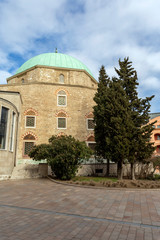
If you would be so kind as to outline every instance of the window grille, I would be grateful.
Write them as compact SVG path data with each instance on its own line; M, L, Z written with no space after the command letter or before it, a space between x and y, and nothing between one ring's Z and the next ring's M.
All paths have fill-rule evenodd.
M24 155L28 155L29 153L32 149L34 145L34 142L25 142L24 145L25 143L24 150Z
M62 128L65 129L66 127L66 118L58 118L58 128Z
M67 103L66 98L67 100L66 92L62 90L58 92L58 106L66 106L66 101Z
M58 105L62 106L66 105L66 96L58 96Z
M26 127L35 127L35 117L33 116L26 116Z
M93 119L87 119L88 121L88 128L89 130L93 130L95 125Z

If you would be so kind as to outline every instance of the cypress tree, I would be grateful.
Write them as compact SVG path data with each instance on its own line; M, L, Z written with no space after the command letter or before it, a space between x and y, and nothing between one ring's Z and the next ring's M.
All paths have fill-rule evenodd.
M129 138L130 138L130 145L129 154L127 159L131 164L131 178L135 180L135 174L134 170L136 161L137 162L141 162L150 157L152 154L155 148L154 148L152 143L150 143L150 139L152 132L154 123L150 124L148 124L149 118L150 102L154 96L148 97L144 99L139 98L138 95L137 88L139 84L138 83L137 73L132 66L132 62L129 61L129 58L125 58L123 62L119 60L119 63L120 69L115 69L128 98L131 118L131 126Z
M118 178L122 180L123 173L123 169L122 167L125 160L128 156L129 150L129 139L128 135L130 128L131 121L130 116L129 107L129 103L128 99L119 79L115 78L111 80L106 74L104 67L103 65L100 71L98 89L93 100L97 103L94 109L95 132L95 137L97 148L97 153L107 160L108 162L107 166L109 166L109 160L114 161L112 162L117 162L118 170L117 169ZM107 169L107 174L109 174L109 169Z
M95 127L94 132L95 130L96 151L97 155L103 158L103 159L107 159L107 168L106 175L109 176L109 160L107 152L106 141L107 128L107 124L106 117L107 119L106 108L106 102L108 86L110 79L106 73L104 66L102 66L99 72L99 79L98 88L94 98L95 103L96 101L96 105L94 108L94 117Z
M106 106L108 110L107 112L108 118L107 125L108 123L108 132L106 138L106 143L108 148L107 150L111 160L117 163L117 174L119 179L123 179L123 164L127 158L128 157L130 145L129 136L131 126L131 122L129 104L126 94L122 86L120 81L116 78L113 78L109 85L108 92L108 97L107 99Z

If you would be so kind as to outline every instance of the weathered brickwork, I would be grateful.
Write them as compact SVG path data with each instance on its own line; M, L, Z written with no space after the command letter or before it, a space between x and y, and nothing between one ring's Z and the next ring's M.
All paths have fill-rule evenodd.
M13 79L12 77L8 78L8 84L13 84L17 83L18 84L22 84L22 80L24 80L24 83L32 83L34 82L45 83L43 82L47 83L52 84L50 83L56 84L58 84L63 85L59 83L59 78L60 74L64 74L65 84L74 85L80 85L84 87L86 86L87 87L96 88L96 82L87 72L80 70L62 69L61 67L60 69L51 67L40 67L36 66L30 70L28 70L23 73L17 74Z
M87 130L87 122L86 115L92 112L94 104L93 98L97 88L97 84L94 78L84 71L79 70L61 69L46 67L34 67L32 69L9 78L7 85L1 85L0 90L9 91L20 92L22 100L21 113L20 111L21 118L19 124L19 131L18 146L17 159L23 159L23 154L24 142L23 137L26 136L27 132L32 132L36 137L35 144L48 143L48 138L55 134L58 135L64 134L71 135L80 140L85 141L90 134L93 134L93 130ZM26 127L26 116L28 110L35 110L35 127ZM61 111L66 113L66 129L57 129L58 113ZM60 90L66 91L67 105L65 106L58 106L57 101L57 95ZM60 74L64 74L64 84L59 83L59 78Z

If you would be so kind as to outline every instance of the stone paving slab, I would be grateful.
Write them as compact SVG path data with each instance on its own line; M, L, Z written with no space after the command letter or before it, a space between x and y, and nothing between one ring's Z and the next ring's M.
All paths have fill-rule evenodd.
M156 191L152 190L148 191L144 190L139 191L133 190L119 190L82 188L78 187L56 184L46 179L31 179L29 180L23 180L1 181L0 184L0 240L7 240L50 239L54 239L58 240L63 239L67 240L72 239L97 240L114 240L118 239L143 240L160 240L160 191Z

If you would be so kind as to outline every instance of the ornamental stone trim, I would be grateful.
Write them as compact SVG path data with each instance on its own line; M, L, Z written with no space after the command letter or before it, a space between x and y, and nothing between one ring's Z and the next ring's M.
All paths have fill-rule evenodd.
M34 109L33 108L29 108L25 110L24 113L25 117L27 115L32 115L30 114L27 113L32 112L35 113L33 115L38 116L38 112Z
M93 133L89 134L86 138L85 141L95 142L95 137Z
M86 118L94 118L93 112L90 112L86 114L85 117Z
M35 140L39 140L38 139L37 135L30 131L28 131L22 135L21 138L22 139L24 139L24 137L30 134L31 135L35 137Z
M66 111L62 110L58 111L55 115L56 117L69 117L69 116ZM60 116L61 113L63 116ZM65 115L66 116L64 116L64 115Z
M57 134L58 137L62 136L66 136L67 135L63 132L61 132Z
M68 91L67 90L63 88L60 88L55 91L55 95L57 95L59 91L64 91L68 97L70 95Z

